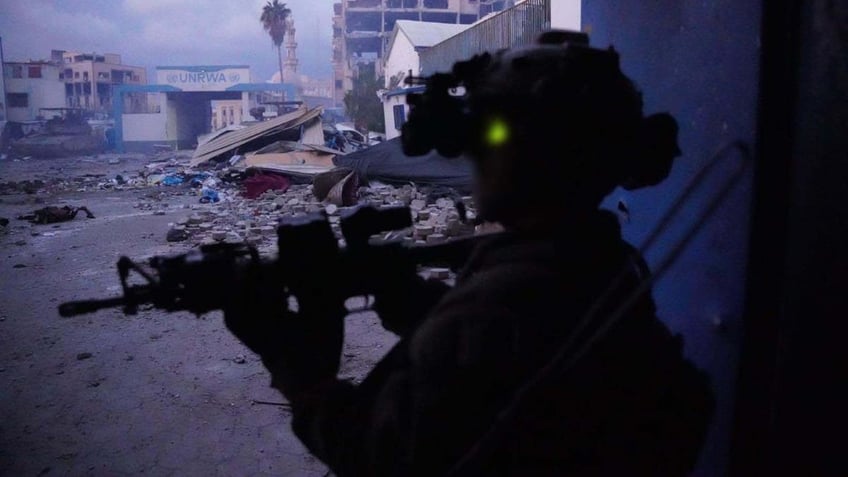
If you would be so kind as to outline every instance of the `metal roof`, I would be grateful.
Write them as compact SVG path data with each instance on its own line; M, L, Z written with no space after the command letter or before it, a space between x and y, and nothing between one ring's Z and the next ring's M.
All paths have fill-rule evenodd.
M390 56L397 36L401 31L409 40L415 50L419 51L433 46L460 33L472 25L466 25L430 22L422 22L410 20L397 20L391 34L387 49L386 60Z
M414 47L431 47L467 29L471 25L430 22L423 22L408 20L396 20L396 29L403 31Z
M305 107L269 120L254 124L243 129L236 130L218 137L198 146L191 161L192 166L196 165L236 149L250 142L263 137L272 136L287 130L297 128L320 116L323 108L306 109Z

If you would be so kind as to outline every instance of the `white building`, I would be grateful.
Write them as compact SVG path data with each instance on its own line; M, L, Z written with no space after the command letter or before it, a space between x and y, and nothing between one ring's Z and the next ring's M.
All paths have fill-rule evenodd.
M402 81L408 75L425 75L438 71L449 71L453 63L483 52L527 44L533 41L540 32L549 29L581 31L581 0L523 0L515 3L508 10L484 17L472 25L452 25L404 20L397 21L390 37L384 64L386 89L379 93L383 104L387 140L399 136L408 113L407 94L423 91L421 85L409 89ZM501 44L492 44L490 38L500 38ZM492 35L491 32L512 32L507 35Z
M409 20L398 20L390 36L384 67L386 81L385 90L381 92L381 98L383 102L386 131L386 139L391 139L400 135L400 128L405 121L408 108L406 101L407 86L403 82L411 73L414 77L420 73L420 64L419 53L467 29L470 25L413 21Z
M260 106L260 98L267 97L271 98L296 97L296 87L290 83L252 83L250 69L248 65L199 65L195 66L160 66L156 68L156 84L142 85L123 85L115 90L116 97L113 103L113 115L115 119L115 142L117 151L148 151L163 144L179 149L189 149L195 147L199 139L212 131L215 127L233 125L253 120L250 112L253 107ZM143 94L146 100L137 102L126 100ZM223 119L226 110L226 125Z
M208 65L204 66L156 66L156 84L149 87L138 86L139 91L148 93L147 101L143 102L140 108L120 102L120 135L121 147L126 147L130 150L146 150L155 144L169 144L179 148L191 148L200 136L212 132L214 124L221 123L222 109L217 109L218 117L213 119L213 106L220 104L212 102L226 101L227 112L226 125L230 125L232 109L232 123L237 124L243 120L243 113L248 112L251 106L251 93L238 86L250 83L250 68L246 65ZM128 92L132 93L135 89L128 86Z
M3 64L6 109L8 121L29 121L41 118L48 119L54 115L59 115L57 111L52 112L43 110L43 108L65 108L65 84L59 79L62 69L60 65L45 61L31 61L29 62L7 62Z
M397 21L404 20L468 25L474 23L492 12L501 10L514 4L514 0L340 0L334 4L333 34L334 100L337 106L341 106L346 92L352 90L354 78L360 73L360 67L367 71L373 70L377 77L384 75L382 70L388 50L388 41Z

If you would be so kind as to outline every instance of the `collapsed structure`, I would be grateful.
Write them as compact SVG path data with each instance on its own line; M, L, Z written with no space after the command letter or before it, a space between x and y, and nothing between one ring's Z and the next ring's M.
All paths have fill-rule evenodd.
M399 139L392 140L348 154L325 146L325 138L321 120L321 108L310 109L303 107L285 115L238 130L224 131L196 148L190 165L194 167L205 166L210 167L221 166L246 171L257 171L293 177L301 182L311 182L319 176L340 168L346 171L337 177L336 182L349 180L350 172L357 176L356 182L364 184L379 182L398 185L413 184L450 187L466 193L470 190L471 172L469 162L463 159L449 159L439 156L435 151L421 157L409 157L404 154Z

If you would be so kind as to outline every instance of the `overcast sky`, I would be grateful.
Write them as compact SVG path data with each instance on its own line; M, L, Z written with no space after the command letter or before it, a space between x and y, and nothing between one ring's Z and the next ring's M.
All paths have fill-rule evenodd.
M8 0L0 0L0 26L5 60L49 59L51 49L120 54L124 63L147 67L150 74L155 66L178 65L245 64L250 66L256 82L267 81L278 69L276 52L258 20L264 0ZM297 34L300 72L315 78L331 78L332 0L289 0L286 4L293 12Z

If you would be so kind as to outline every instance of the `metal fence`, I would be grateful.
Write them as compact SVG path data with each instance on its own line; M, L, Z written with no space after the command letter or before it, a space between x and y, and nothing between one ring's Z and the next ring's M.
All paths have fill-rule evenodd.
M436 45L420 53L421 74L426 75L442 71L449 71L456 61L468 59L474 55L488 51L493 52L500 49L529 44L533 42L540 32L550 28L551 20L551 0L528 0L523 3L503 11Z

